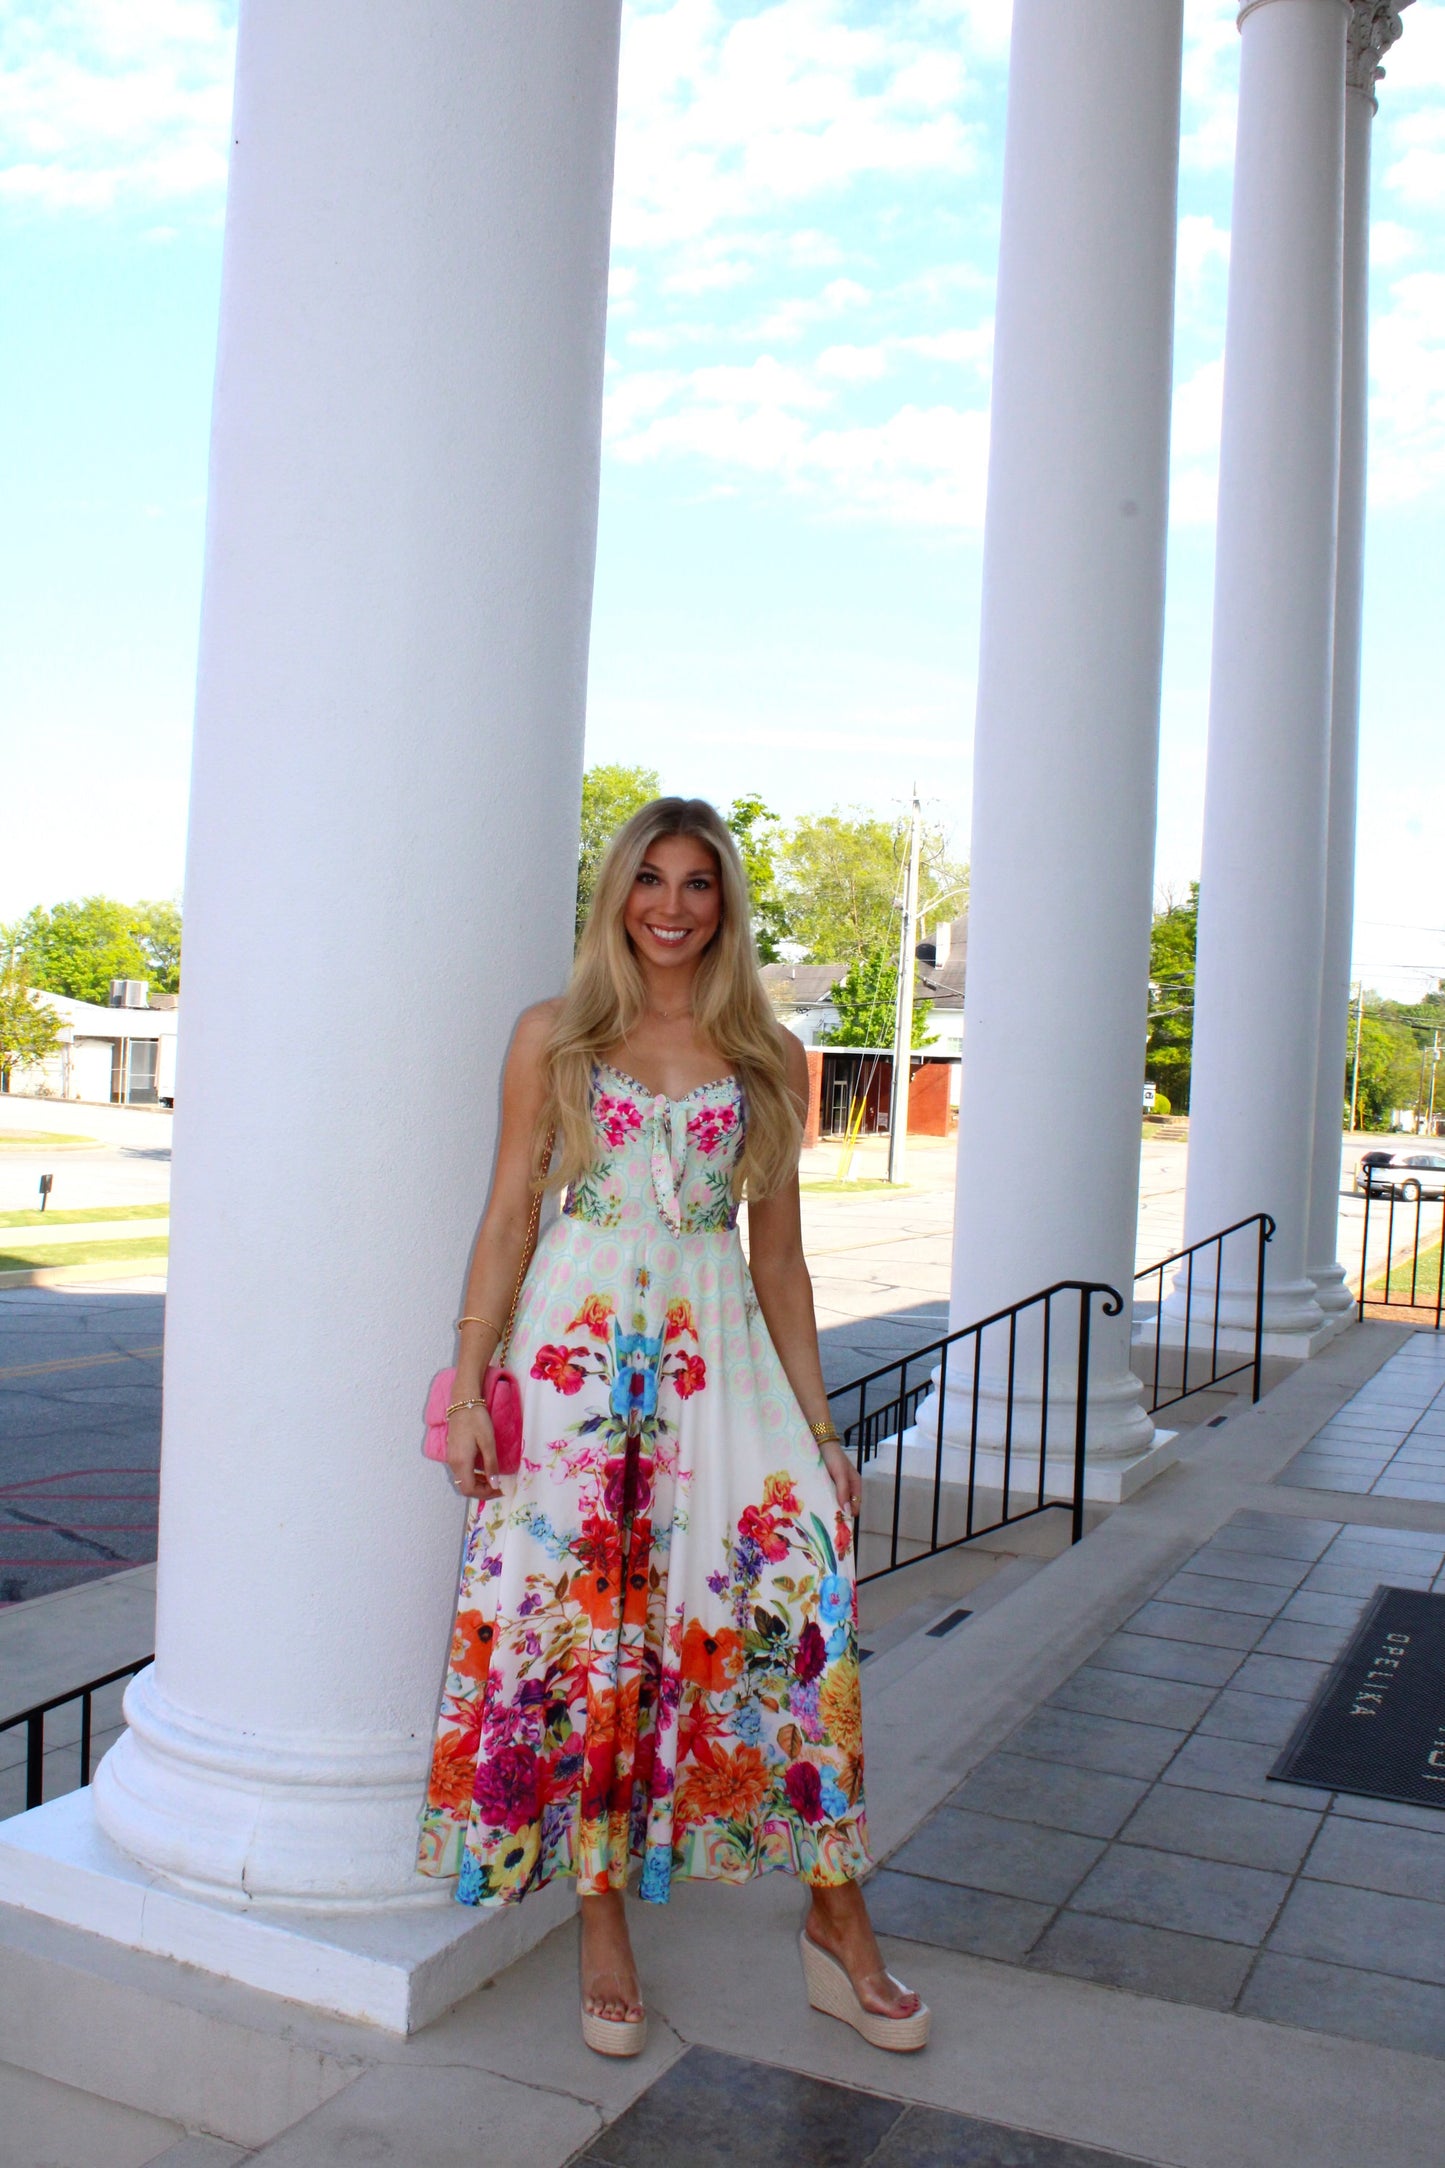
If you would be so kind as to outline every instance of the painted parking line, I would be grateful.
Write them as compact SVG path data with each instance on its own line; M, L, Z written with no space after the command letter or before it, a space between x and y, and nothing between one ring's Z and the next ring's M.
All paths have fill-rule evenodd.
M58 1359L38 1363L0 1367L0 1382L33 1376L98 1367L112 1366L131 1360L153 1360L162 1354L162 1345L158 1345L118 1350L109 1353Z

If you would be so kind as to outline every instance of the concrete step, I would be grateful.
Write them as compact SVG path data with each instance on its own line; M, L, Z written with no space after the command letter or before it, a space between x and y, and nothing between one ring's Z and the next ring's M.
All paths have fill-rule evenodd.
M185 2134L178 2124L62 2084L12 2065L0 2064L0 2127L4 2132L5 2168L139 2168L166 2159ZM216 2163L244 2158L228 2148L216 2148Z
M149 2152L130 2156L147 2162L186 2130L254 2150L343 2090L364 2067L362 2049L371 2029L319 2017L303 2007L9 1906L0 1906L0 2065L32 2075L57 2089L113 2105L160 2126L161 2136Z
M965 1629L970 1619L987 1612L1045 1569L1047 1559L1015 1557L997 1561L987 1578L942 1600L937 1589L890 1620L876 1635L862 1634L862 1645L869 1650L863 1673L866 1700L885 1691L930 1656L938 1640Z

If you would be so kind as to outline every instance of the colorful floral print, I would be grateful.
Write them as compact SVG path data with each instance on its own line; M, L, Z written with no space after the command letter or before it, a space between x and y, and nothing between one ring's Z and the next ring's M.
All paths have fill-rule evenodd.
M705 1105L687 1119L687 1135L705 1157L711 1158L734 1133L737 1123L737 1110L732 1104Z
M643 1118L640 1107L631 1099L614 1097L600 1092L594 1096L594 1116L597 1126L613 1151L622 1149L642 1127Z
M726 1079L675 1102L649 1098L634 1081L599 1067L592 1092L599 1158L543 1238L518 1311L514 1366L524 1381L524 1460L500 1497L472 1509L418 1860L424 1873L457 1876L457 1897L472 1904L514 1901L558 1874L574 1874L583 1893L621 1886L639 1858L642 1896L663 1901L674 1875L740 1881L773 1868L836 1885L867 1867L851 1535L757 1310L735 1229L732 1177L745 1127L738 1086Z

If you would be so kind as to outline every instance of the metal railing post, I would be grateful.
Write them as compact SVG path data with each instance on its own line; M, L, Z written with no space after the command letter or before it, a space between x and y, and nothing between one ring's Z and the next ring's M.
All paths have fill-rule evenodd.
M1255 1302L1252 1404L1257 1404L1262 1395L1262 1350L1267 1254L1266 1247L1273 1224L1261 1215L1258 1234Z
M1091 1325L1093 1289L1085 1287L1080 1290L1079 1344L1076 1384L1073 1490L1071 1513L1071 1541L1077 1544L1083 1536L1084 1496Z
M27 1740L26 1777L26 1811L43 1804L44 1774L44 1709L31 1712L26 1718Z

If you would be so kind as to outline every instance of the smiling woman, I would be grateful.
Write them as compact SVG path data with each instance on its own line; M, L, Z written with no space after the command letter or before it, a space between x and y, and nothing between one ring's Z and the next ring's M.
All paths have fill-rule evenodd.
M794 1172L802 1133L785 1069L785 1046L757 972L746 882L731 833L712 806L701 800L659 799L641 809L617 834L600 871L590 918L579 947L573 982L557 1011L548 1042L549 1092L539 1120L537 1145L554 1126L561 1146L551 1182L565 1187L591 1163L594 1147L588 1101L593 1064L600 1058L618 1059L661 1074L661 1088L677 1095L699 1086L710 1070L728 1069L740 1079L748 1105L747 1135L737 1173L736 1192L771 1193Z
M771 1015L756 968L743 867L721 816L702 800L658 799L622 827L604 861L567 995L526 1012L509 1054L498 1164L468 1283L446 1457L457 1488L473 1500L419 1854L424 1873L455 1876L464 1903L512 1903L559 1875L575 1876L583 1907L583 2038L601 2054L637 2054L647 2025L622 1900L635 1861L643 1899L665 1902L674 1877L743 1882L772 1869L799 1875L813 1893L802 1953L810 1998L885 2048L921 2048L929 2013L885 1972L857 1882L868 1866L852 1542L861 1484L830 1419L800 1232L797 1170L807 1063ZM524 1442L518 1473L501 1477L482 1381L501 1339L522 1381ZM546 1181L565 1185L562 1211L524 1268L533 1199ZM742 1195L749 1200L750 1266L735 1225Z

